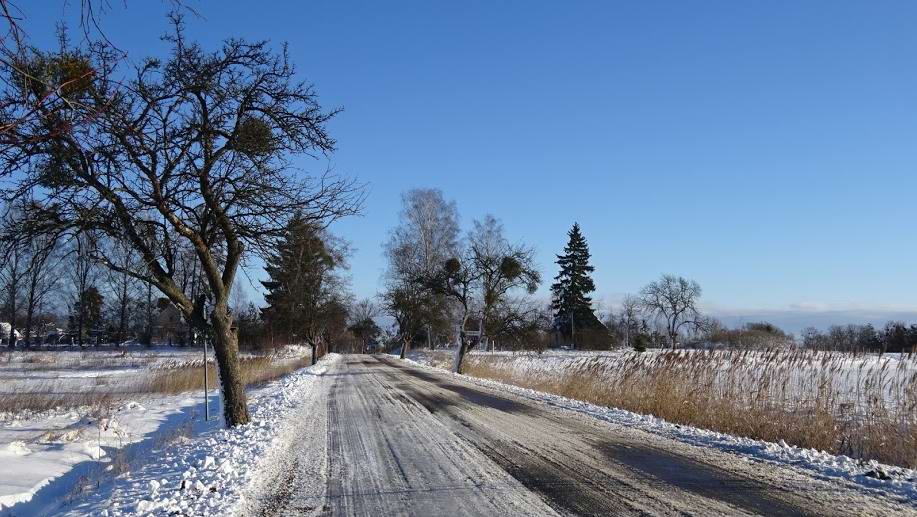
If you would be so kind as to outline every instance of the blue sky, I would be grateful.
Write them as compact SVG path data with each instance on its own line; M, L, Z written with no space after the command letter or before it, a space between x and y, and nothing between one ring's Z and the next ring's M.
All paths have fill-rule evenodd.
M340 144L331 165L371 184L364 216L336 224L335 230L354 244L353 288L360 297L375 294L384 265L380 245L397 219L400 192L413 187L437 187L457 202L465 224L489 212L503 220L510 238L535 245L546 279L555 275L553 260L574 220L580 223L592 249L599 300L612 301L667 272L694 278L703 286L705 306L719 314L746 317L765 311L839 311L843 314L917 309L917 228L913 196L917 189L917 2L649 2L330 2L190 2L202 18L188 18L188 34L212 47L227 35L286 42L303 76L315 84L324 104L346 109L329 127ZM156 37L165 30L164 3L133 1L124 10L117 1L102 20L109 37L135 58L163 49ZM61 18L60 1L27 8L29 30L39 39L50 33L52 20ZM302 166L320 171L326 164L305 161Z

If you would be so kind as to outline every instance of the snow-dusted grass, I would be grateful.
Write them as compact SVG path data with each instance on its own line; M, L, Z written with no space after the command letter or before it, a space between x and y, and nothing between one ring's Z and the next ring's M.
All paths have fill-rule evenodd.
M163 349L22 352L0 355L0 409L0 447L0 510L29 501L37 494L40 502L70 497L94 486L92 479L130 469L135 457L156 444L222 424L216 377L211 371L210 409L213 420L203 424L202 370L202 350ZM259 384L288 373L310 361L308 347L292 347L268 356L243 355L249 382ZM154 384L162 376L182 377L197 373L184 389L156 390ZM16 515L35 514L38 506L29 511L16 510Z
M464 373L608 407L619 408L660 418L672 423L690 425L726 434L774 442L784 441L791 445L912 468L917 466L917 357L888 354L882 356L800 351L688 351L636 353L631 351L603 353L556 352L541 354L469 353L462 368ZM442 352L428 355L428 361L443 366L452 359Z
M135 400L114 403L109 399L90 405L66 409L4 414L0 422L0 514L36 497L42 502L64 498L89 486L89 479L95 477L109 467L123 469L127 451L141 443L155 441L176 430L200 420L202 397L184 395L167 397L139 397ZM31 515L39 512L17 510L12 515ZM219 400L214 395L210 402L218 412Z
M102 481L98 489L87 495L70 501L64 506L44 507L50 513L69 515L229 515L236 514L245 503L244 494L257 472L262 471L262 463L271 460L269 453L285 431L302 432L300 428L288 429L289 417L304 406L321 404L314 389L320 375L341 358L335 354L327 354L314 366L300 370L249 392L252 423L230 429L212 427L191 438L182 436L170 443L154 446L148 451L155 459L113 479Z
M832 454L822 450L794 446L781 439L775 442L736 436L692 426L673 423L657 417L591 403L493 380L480 378L465 374L453 374L473 383L505 391L561 409L591 416L611 424L644 431L696 446L711 447L738 455L740 461L765 462L799 468L821 478L830 479L835 478L852 482L868 491L890 495L905 504L917 505L917 470L882 464L874 460L870 461ZM564 352L556 353L517 355L520 359L535 363L534 369L548 368L556 360L562 362L579 357L612 357L616 353L597 353ZM434 352L424 351L411 352L409 361L421 367L440 368L446 364L452 352L443 350ZM481 359L487 354L471 354Z
M203 353L201 349L168 348L147 348L85 350L17 351L0 353L0 414L68 408L94 405L109 399L117 401L149 393L175 394L203 388ZM310 348L301 346L289 346L268 355L241 354L243 369L247 384L256 384L275 378L307 365L310 357ZM214 386L216 376L212 351L210 357L209 376Z
M241 358L240 365L244 382L248 386L257 385L267 381L272 380L307 366L311 363L311 356L283 359L267 356ZM192 365L187 365L177 368L157 371L150 375L147 385L149 392L174 394L203 388L203 362ZM209 380L217 379L217 370L215 364L209 362L207 366Z

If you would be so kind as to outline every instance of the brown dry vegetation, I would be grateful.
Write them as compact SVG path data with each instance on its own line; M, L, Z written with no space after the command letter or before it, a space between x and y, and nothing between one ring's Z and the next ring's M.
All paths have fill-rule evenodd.
M102 401L108 401L112 398L110 393L100 393L88 391L78 393L66 392L56 392L52 389L44 390L38 390L22 393L0 394L0 412L16 413L22 411L33 411L37 412L60 408L65 408L97 405Z
M517 356L479 354L467 357L463 373L609 407L614 407L656 416L674 423L689 425L734 435L776 442L783 438L788 444L913 468L917 466L917 359L910 356L875 361L859 360L852 355L798 351L747 352L743 351L680 351L649 354L625 353L613 356L571 357L542 370L523 369Z
M136 374L142 379L133 378L122 388L119 384L114 391L111 385L102 385L111 381L103 376L96 379L97 387L89 387L78 392L61 390L60 385L51 380L30 388L28 392L0 394L0 413L15 413L23 411L40 411L98 405L102 400L108 403L118 397L137 394L172 394L203 389L203 360L190 363L180 364L152 369L139 369ZM277 378L309 365L311 361L309 356L290 359L281 359L270 356L244 357L241 362L245 386L257 385ZM211 389L219 389L215 367L211 362L208 366L208 376ZM126 378L119 382L127 382Z
M311 360L309 356L287 360L275 360L268 356L243 358L241 362L242 376L246 386L257 385L275 379L311 364ZM189 391L203 389L203 364L198 365L158 370L151 375L148 384L148 391L155 393L174 394ZM217 375L215 365L211 363L208 366L208 377L211 389L217 384Z

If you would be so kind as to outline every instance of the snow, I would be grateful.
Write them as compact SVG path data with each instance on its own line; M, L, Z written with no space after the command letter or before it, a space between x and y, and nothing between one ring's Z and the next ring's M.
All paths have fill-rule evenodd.
M341 357L331 353L313 367L303 369L248 392L252 424L224 430L221 419L202 422L203 405L199 394L134 397L107 405L0 416L0 516L15 515L240 515L251 507L252 486L274 483L283 473L285 448L278 446L302 439L303 428L319 437L326 434L318 427L307 427L308 420L325 421L320 374L335 366ZM847 481L867 492L880 492L911 505L917 505L917 473L911 470L791 446L782 441L775 443L748 439L670 423L655 417L586 403L488 380L462 376L464 380L508 392L563 410L589 416L614 425L646 432L684 444L730 453L745 461L790 466L816 478ZM614 362L614 354L563 353L519 356L519 367L533 375L543 375L570 361L599 356ZM134 359L113 358L108 369L139 371L153 360L154 364L194 359L178 356ZM317 487L324 486L324 470L310 458L310 480ZM410 355L423 368L444 358L420 351ZM68 363L65 355L51 364L55 369L88 364L78 356ZM215 414L219 414L217 395L210 400ZM292 357L304 350L283 351ZM304 492L315 487L298 486Z
M621 409L605 407L495 381L453 373L453 375L476 384L505 391L558 408L588 415L612 424L634 428L692 445L714 448L735 454L746 460L760 461L795 467L821 479L839 479L851 482L864 490L880 492L911 504L917 504L917 470L865 461L821 451L792 446L781 440L777 443L734 436L703 429L671 423L651 415L643 415ZM544 354L525 354L518 366L531 374L554 371L560 366L558 362L581 360L585 357L615 354L611 353L556 352ZM425 351L409 352L408 361L421 367L441 370L444 357ZM852 370L860 367L852 360ZM888 360L898 360L895 356Z
M191 349L143 349L131 351L113 350L29 352L19 351L5 354L0 365L0 397L32 392L45 394L49 390L60 393L108 393L90 406L64 407L43 411L0 413L0 515L28 515L48 513L64 500L72 502L81 499L85 491L149 459L152 452L166 444L174 444L193 436L216 432L222 425L219 394L213 389L209 401L212 419L203 423L203 396L194 392L168 396L144 393L131 393L131 387L144 380L144 371L198 362L203 351ZM275 358L282 360L295 358L309 353L308 346L279 350ZM263 399L277 383L270 383L255 391L254 400ZM229 476L233 466L228 464L219 471Z
M328 354L314 366L300 370L249 392L249 399L252 423L231 429L223 429L221 421L213 421L194 430L191 437L180 435L166 442L152 443L145 450L146 461L125 473L113 476L102 475L95 481L99 487L73 497L72 491L65 497L48 501L34 500L25 505L17 505L9 509L9 514L102 515L115 516L141 514L152 515L230 515L244 501L243 492L286 426L288 414L300 406L323 372L340 358L335 354Z
M59 488L101 468L106 457L118 450L134 443L153 440L156 436L195 418L202 398L185 395L148 400L145 404L129 401L112 408L88 407L43 412L6 415L0 422L0 462L5 466L0 472L0 512L21 503L29 501L39 493L46 497L56 497Z
M104 347L100 349L77 349L36 351L28 350L17 350L0 355L0 396L35 391L62 393L77 393L84 392L121 394L142 390L146 379L137 372L174 369L203 365L203 348L155 347L140 347L114 348ZM290 345L278 349L270 354L273 361L294 360L311 355L310 347L299 345ZM211 350L208 360L212 363L215 357ZM252 357L251 353L242 353L241 357Z

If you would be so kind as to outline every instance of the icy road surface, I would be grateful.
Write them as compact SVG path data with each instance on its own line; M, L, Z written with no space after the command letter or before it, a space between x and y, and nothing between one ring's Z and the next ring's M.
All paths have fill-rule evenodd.
M287 441L275 450L276 459L265 462L273 472L264 472L247 497L243 513L258 515L662 515L915 515L913 507L870 495L842 482L820 480L795 469L747 461L728 453L684 444L652 434L607 423L463 381L450 375L408 365L394 359L376 356L345 356L324 374L317 386L324 404L304 406L292 422L302 430L284 433Z

